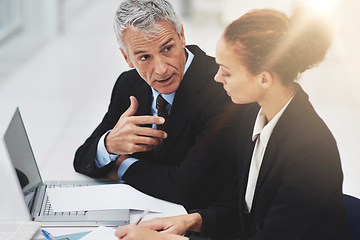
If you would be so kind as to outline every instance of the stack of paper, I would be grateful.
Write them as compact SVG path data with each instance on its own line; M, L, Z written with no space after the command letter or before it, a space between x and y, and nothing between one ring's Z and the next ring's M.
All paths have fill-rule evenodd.
M63 188L50 188L46 190L49 197L54 212L79 211L103 210L118 209L124 209L141 210L148 209L153 212L164 212L169 206L173 206L175 204L161 200L145 194L126 184L110 184L106 185L100 185L79 187Z
M0 239L3 240L28 240L32 239L32 238L41 226L41 223L37 222L29 221L18 221L4 220L0 220Z

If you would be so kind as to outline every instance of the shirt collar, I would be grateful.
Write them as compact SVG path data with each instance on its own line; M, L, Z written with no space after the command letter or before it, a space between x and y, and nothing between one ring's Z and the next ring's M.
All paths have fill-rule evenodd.
M168 105L172 105L173 103L176 91L172 92L174 93L166 94L162 94L163 98L170 104ZM160 93L154 89L152 88L151 87L154 101L152 102L155 102L155 109L156 107L156 100L158 96L159 94L160 96Z
M264 112L262 108L260 109L255 122L252 138L254 142L259 135L259 141L260 141L262 145L266 146L269 140L273 130L275 127L280 118L291 101L292 101L293 97L286 103L286 104L275 116L271 121L267 123L267 120Z
M185 50L187 54L187 59L184 69L184 76L190 66L193 60L194 56L193 52L192 54L185 46Z

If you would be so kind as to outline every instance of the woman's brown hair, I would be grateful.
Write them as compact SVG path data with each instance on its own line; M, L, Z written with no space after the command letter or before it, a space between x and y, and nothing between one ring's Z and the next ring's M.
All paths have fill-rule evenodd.
M299 74L321 62L324 58L331 43L330 32L326 24L319 18L315 15L304 9L297 9L291 18L279 11L270 9L261 9L259 10L253 10L244 15L230 24L225 30L224 35L226 42L232 45L237 53L242 63L246 65L252 74L257 74L263 71L267 71L277 74L285 84L294 81Z

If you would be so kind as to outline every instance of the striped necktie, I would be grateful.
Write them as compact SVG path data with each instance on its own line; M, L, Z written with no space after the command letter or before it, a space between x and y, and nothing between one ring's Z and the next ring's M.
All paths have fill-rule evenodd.
M167 107L169 103L163 98L161 94L159 94L156 101L156 106L158 114L159 117L163 117L165 119L165 123L168 116L168 112L166 108ZM165 124L161 124L163 125L157 125L157 129L163 130Z

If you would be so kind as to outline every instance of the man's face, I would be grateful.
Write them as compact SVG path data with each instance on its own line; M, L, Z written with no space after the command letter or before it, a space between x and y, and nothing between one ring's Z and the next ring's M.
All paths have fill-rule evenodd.
M182 27L180 37L177 33L172 23L161 21L158 24L160 29L157 33L148 34L138 30L127 28L123 33L123 40L126 50L120 49L129 66L136 69L140 76L153 88L163 94L169 94L177 90L182 79L186 61L184 32Z

